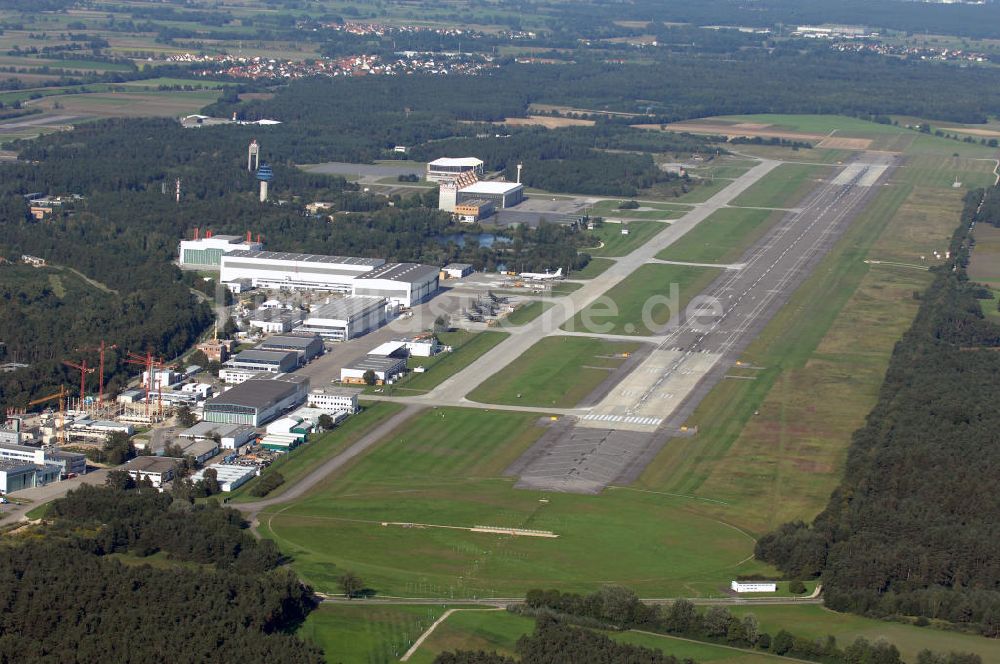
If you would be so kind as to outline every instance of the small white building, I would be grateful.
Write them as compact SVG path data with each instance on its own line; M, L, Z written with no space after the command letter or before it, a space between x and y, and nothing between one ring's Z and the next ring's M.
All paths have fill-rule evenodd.
M731 590L737 593L765 593L777 591L777 582L755 581L741 581L733 580L731 583Z
M473 273L473 267L471 264L461 263L450 263L443 268L442 271L448 279L458 279Z
M192 394L200 400L206 399L214 394L214 389L212 385L205 383L190 383L183 385L180 389L180 391L185 393Z
M219 378L224 382L231 385L239 385L256 376L262 375L264 372L248 369L230 367L226 367L219 370Z
M212 468L216 473L216 478L222 492L231 492L257 475L259 471L258 467L221 464L213 464L200 470L191 477L192 481L197 482L203 479L206 471Z
M149 456L141 456L131 459L120 468L126 471L137 483L148 477L154 487L159 488L173 479L178 466L184 460L171 457Z
M249 319L250 327L259 329L268 334L279 334L291 331L303 321L304 313L298 310L287 310L266 308L262 307L252 313Z
M363 389L329 386L320 390L314 390L307 396L307 406L317 408L330 412L345 411L352 414L358 412L358 396Z

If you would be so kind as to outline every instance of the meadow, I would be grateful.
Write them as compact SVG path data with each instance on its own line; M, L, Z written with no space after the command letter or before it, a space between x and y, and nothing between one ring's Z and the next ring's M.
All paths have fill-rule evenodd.
M777 222L781 219L784 213L757 209L725 208L716 211L690 231L657 255L658 259L694 262L711 262L728 263L736 260Z
M608 582L639 588L645 596L721 596L734 573L774 573L766 566L752 560L753 539L720 519L703 517L704 500L652 492L618 491L592 496L517 490L502 472L543 434L551 419L540 414L459 408L432 408L417 414L361 458L332 476L306 496L284 506L269 508L259 515L261 533L277 542L303 580L319 591L337 593L337 578L346 570L353 570L379 595L422 597L519 597L532 587L557 587L567 590L593 590ZM473 532L467 529L479 525L553 531L557 538L525 537Z
M616 257L625 256L644 244L658 233L664 230L668 226L656 221L629 221L625 223L610 223L606 222L599 228L590 232L601 240L601 245L597 247L583 249L592 256ZM622 229L627 229L627 236L622 233Z
M408 606L322 605L310 613L303 625L296 632L297 636L322 648L329 664L377 664L397 662L410 646L446 609L442 606L414 605Z
M647 264L642 266L621 282L610 289L597 301L588 306L562 327L567 330L574 331L647 336L654 333L643 319L644 309L652 298L670 298L673 291L677 293L677 299L668 306L650 306L647 317L653 328L666 325L674 314L680 311L719 274L719 270L704 267L658 264Z
M549 336L539 341L513 362L468 394L469 399L483 403L556 407L572 407L576 405L612 375L615 369L625 361L627 354L635 351L639 344L608 341L595 337L573 337Z
M519 326L529 323L554 305L554 303L540 300L534 300L521 305L504 319L504 325Z
M613 265L614 261L604 258L592 258L583 269L569 274L569 278L576 279L590 279L599 275ZM589 253L585 249L584 253Z

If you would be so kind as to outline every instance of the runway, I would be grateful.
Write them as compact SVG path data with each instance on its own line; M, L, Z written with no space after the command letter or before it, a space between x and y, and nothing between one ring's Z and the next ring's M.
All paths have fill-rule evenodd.
M681 427L696 407L737 361L739 355L775 315L876 194L878 188L896 164L892 155L867 153L813 191L799 209L788 214L739 260L740 268L725 271L657 336L655 349L601 401L582 416L550 431L507 471L520 477L518 487L565 492L597 493L609 484L634 482L671 436L692 434Z

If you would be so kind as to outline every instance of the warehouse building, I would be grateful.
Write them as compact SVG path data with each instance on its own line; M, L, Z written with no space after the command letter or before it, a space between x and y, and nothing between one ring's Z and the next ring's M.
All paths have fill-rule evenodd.
M197 482L203 480L205 476L205 472L210 469L215 471L217 480L221 491L226 492L230 492L241 486L257 475L258 471L257 467L253 466L245 466L222 464L213 464L204 469L200 470L191 477L192 481Z
M469 205L473 201L487 201L492 202L496 209L504 209L515 206L524 200L524 188L522 184L503 181L480 181L458 190L456 201L456 211L460 205Z
M342 411L352 414L358 412L358 395L363 391L358 388L350 388L329 386L319 390L312 390L307 397L307 406L329 411Z
M443 157L430 162L426 165L426 180L432 182L444 182L453 180L463 173L471 172L481 177L484 173L484 162L477 158L451 158Z
M356 296L375 296L388 299L392 305L403 307L411 307L427 299L437 291L439 284L439 268L432 266L413 263L391 263L372 270L358 277L353 283L352 294Z
M227 362L227 366L238 370L273 373L286 373L294 370L300 364L297 352L250 349L238 354Z
M43 486L60 480L62 473L62 469L59 465L51 464L37 464L18 460L2 459L0 463L0 494L5 494L25 489Z
M181 241L179 245L179 262L182 267L205 269L219 269L223 255L235 251L262 251L263 243L250 241L239 236L229 235L216 235L199 239Z
M208 400L204 407L204 420L208 422L245 425L255 427L260 426L274 419L286 411L304 402L309 390L309 381L307 377L292 375L257 376L230 389L221 395Z
M177 437L194 440L218 440L222 449L236 449L252 441L256 437L254 427L230 424L221 424L212 422L202 421L179 433Z
M371 297L358 295L336 299L319 307L308 315L299 330L306 333L316 334L328 341L345 341L362 335L381 326L386 320L386 311L387 301L385 297Z
M465 263L451 263L442 268L443 279L458 279L473 273L473 265Z
M227 283L241 279L249 279L254 287L261 288L325 290L346 293L351 291L351 281L358 276L386 263L383 259L315 255L283 252L247 251L233 251L222 256L220 280Z
M323 353L324 347L322 338L315 334L290 334L288 335L275 335L258 344L257 349L264 351L293 352L297 354L299 363L303 365Z
M369 355L341 369L341 382L349 384L365 384L365 374L369 371L373 371L375 378L375 384L381 385L394 380L406 371L406 357L379 356Z

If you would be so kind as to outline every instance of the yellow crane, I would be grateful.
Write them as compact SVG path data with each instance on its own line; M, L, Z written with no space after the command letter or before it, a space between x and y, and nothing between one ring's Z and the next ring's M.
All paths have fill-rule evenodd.
M29 407L58 399L57 441L60 446L64 445L65 441L65 409L67 393L64 385L60 387L60 392L32 401L28 403Z

